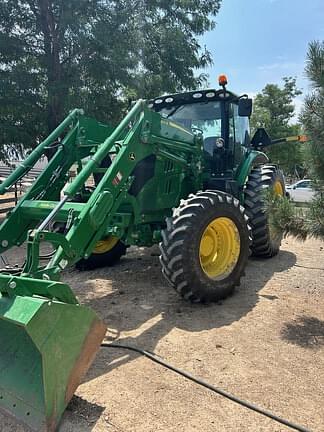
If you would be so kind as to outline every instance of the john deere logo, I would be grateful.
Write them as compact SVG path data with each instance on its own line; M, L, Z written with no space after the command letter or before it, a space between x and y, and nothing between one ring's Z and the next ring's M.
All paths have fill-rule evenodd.
M136 159L135 153L130 153L129 155L129 159L133 161L134 160Z

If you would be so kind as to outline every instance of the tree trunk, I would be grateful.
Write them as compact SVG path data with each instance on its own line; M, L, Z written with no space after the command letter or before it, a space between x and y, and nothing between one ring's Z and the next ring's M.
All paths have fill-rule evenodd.
M44 36L44 43L45 57L47 76L47 120L48 132L52 132L63 119L64 97L64 88L62 66L60 59L59 26L59 22L55 22L55 17L53 11L53 3L49 0L38 0L38 4L39 8L41 29Z

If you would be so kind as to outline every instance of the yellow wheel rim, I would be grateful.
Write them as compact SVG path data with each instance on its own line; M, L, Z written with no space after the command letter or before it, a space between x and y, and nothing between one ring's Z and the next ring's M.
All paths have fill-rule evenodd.
M283 187L280 181L278 180L276 180L274 184L273 188L275 195L282 196L284 196L284 192Z
M102 254L108 252L117 244L119 240L117 237L110 236L97 242L95 247L93 251L94 254Z
M210 278L214 280L221 280L227 277L234 269L238 261L240 253L240 237L238 229L234 222L230 219L226 217L220 217L212 220L203 233L200 243L200 248L199 253L201 266L205 274Z

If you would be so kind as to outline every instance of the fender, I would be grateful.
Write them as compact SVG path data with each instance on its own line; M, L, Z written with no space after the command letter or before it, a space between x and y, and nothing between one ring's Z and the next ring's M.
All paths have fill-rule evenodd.
M235 175L235 179L237 182L241 190L246 182L247 178L251 171L254 166L261 164L268 163L269 159L266 154L255 150L251 150L247 155L238 168Z

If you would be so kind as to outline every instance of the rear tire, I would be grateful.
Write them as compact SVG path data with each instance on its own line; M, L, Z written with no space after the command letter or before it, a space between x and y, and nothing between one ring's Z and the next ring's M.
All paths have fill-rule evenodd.
M234 197L225 193L216 191L205 191L189 196L188 200L183 200L178 208L174 210L173 217L167 219L167 227L162 233L163 240L160 244L162 273L170 284L183 298L192 302L209 302L221 300L229 296L240 283L240 279L243 275L249 254L250 235L244 209Z
M266 202L265 192L272 189L277 195L285 196L285 184L282 171L275 165L265 165L252 169L244 190L246 214L248 215L250 224L252 229L252 242L251 251L254 256L269 258L275 256L279 251L282 239L282 234L273 233L269 224L269 215L265 210L265 200Z

